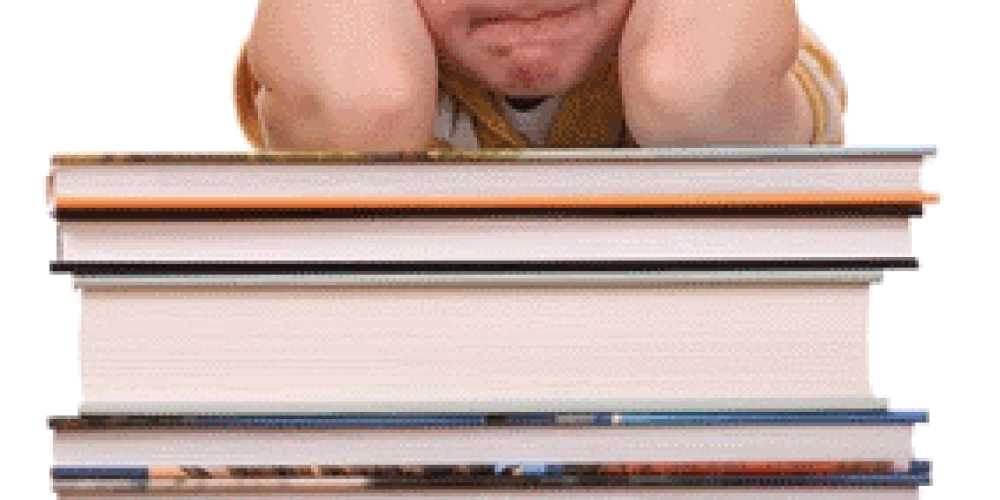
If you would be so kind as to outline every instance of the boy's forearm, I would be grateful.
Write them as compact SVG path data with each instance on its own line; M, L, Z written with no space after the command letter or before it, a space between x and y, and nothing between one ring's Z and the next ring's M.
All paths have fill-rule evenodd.
M623 77L622 81L627 125L641 147L701 147L717 145L806 145L812 140L814 123L808 96L790 72L780 78L734 83L723 89L704 90L698 96L699 86L674 87L669 84L655 84L645 85L630 83Z
M247 49L248 60L254 77L268 90L259 110L263 122L267 148L349 150L405 150L422 148L425 144L414 146L420 137L430 137L437 100L437 78L433 45L417 5L411 0L261 0Z
M413 0L261 0L248 43L248 58L255 75L263 84L273 90L288 89L322 91L331 98L365 96L385 79L401 76L422 77L433 82L435 74L433 45L418 8Z
M808 144L812 131L811 113L807 96L797 84L790 70L799 53L799 19L792 0L636 0L622 39L621 75L626 115L630 129L640 145L648 147L677 146L700 146L714 144Z

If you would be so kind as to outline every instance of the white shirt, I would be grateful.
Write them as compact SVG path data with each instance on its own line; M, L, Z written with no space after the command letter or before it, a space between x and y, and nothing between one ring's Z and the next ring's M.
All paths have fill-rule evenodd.
M497 103L514 128L525 136L532 145L539 146L543 144L547 133L560 107L562 100L560 96L552 96L531 110L519 111L510 106L505 99L497 97ZM442 93L439 98L438 112L434 128L434 137L445 141L458 149L479 149L479 141L474 129L471 117L464 113L454 114L454 103L450 97Z

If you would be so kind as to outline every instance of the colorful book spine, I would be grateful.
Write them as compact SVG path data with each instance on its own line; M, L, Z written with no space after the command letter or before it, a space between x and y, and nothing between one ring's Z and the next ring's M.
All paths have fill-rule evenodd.
M516 463L437 465L274 466L246 467L86 468L56 467L52 473L56 491L80 490L172 491L176 492L241 490L302 491L395 489L408 490L450 488L507 489L562 488L717 488L766 487L797 488L822 487L914 487L929 484L930 463L916 460L905 470L895 470L891 462L869 461L846 462L816 461L812 462L716 462L694 463L666 462L632 463Z
M688 426L743 426L754 425L785 426L798 425L821 426L864 425L911 425L928 422L928 413L921 411L875 411L707 412L565 413L449 414L318 414L300 415L278 414L244 415L211 414L183 415L88 415L77 417L54 417L49 420L49 427L56 431L95 430L133 430L217 428L259 428L282 429L309 428L437 428L574 426L597 427Z

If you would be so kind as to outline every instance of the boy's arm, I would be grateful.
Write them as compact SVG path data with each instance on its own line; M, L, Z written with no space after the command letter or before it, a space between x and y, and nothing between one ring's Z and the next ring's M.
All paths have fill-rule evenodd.
M620 64L627 123L634 137L643 147L768 144L806 144L820 140L814 108L818 103L815 93L803 79L799 58L801 31L793 0L636 0L623 34Z
M419 9L413 0L261 0L246 50L246 63L257 94L250 97L256 106L260 134L267 149L365 151L413 151L425 149L430 140L437 101L437 78L433 45Z

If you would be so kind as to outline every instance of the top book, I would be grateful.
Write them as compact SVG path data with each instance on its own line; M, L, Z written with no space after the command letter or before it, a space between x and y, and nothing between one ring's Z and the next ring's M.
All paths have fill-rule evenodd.
M498 150L385 154L314 152L57 154L52 157L52 172L49 178L49 199L57 213L76 210L125 209L341 208L348 207L410 208L475 207L619 207L642 208L697 205L916 205L937 200L934 196L920 191L920 171L925 157L935 155L934 147L852 148L828 147L769 148L625 149L562 150Z

